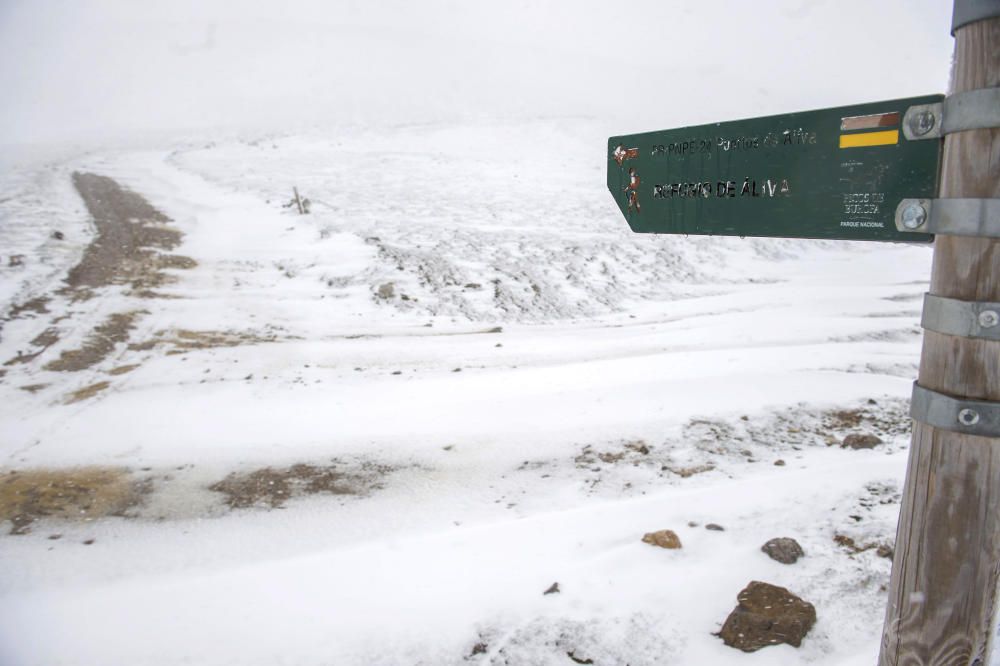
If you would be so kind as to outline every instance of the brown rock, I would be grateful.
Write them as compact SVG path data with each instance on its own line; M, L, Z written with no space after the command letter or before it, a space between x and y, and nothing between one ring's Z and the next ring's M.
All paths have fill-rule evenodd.
M727 645L748 652L752 652L764 647L784 643L798 647L816 621L815 607L784 588L758 581L753 581L737 596L738 606L729 614L719 635Z
M659 530L659 531L648 533L643 536L642 541L649 544L668 549L678 549L682 548L681 542L676 533L671 530Z
M805 554L800 545L796 540L786 537L772 538L762 546L761 550L774 560L786 564L792 564Z
M842 448L861 449L870 449L884 442L878 437L871 434L860 434L852 433L845 437L842 444Z

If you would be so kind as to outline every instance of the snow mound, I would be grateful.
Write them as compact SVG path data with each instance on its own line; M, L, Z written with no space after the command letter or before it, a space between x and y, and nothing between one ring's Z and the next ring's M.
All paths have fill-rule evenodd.
M294 222L311 225L320 254L344 232L357 235L375 249L375 261L349 279L331 280L325 274L309 275L333 288L364 287L378 304L419 317L443 316L473 321L541 322L595 317L621 312L639 301L671 300L688 296L695 285L750 282L761 278L762 263L797 257L817 249L845 247L838 243L773 239L695 238L632 234L614 207L604 182L605 138L596 124L582 119L453 127L433 125L358 131L355 127L331 132L206 144L172 153L170 163L233 190L255 193ZM289 204L295 186L311 203L311 215L299 216Z

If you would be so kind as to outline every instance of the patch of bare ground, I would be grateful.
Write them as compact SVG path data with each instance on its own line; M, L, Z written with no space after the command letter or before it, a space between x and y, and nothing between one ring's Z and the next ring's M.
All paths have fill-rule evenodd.
M73 404L88 399L109 388L110 383L105 381L101 381L82 388L68 394L65 400L64 404Z
M8 314L8 319L16 319L22 317L25 313L46 314L50 311L46 307L51 299L46 296L41 296L29 300L21 304L13 306Z
M54 328L48 328L30 341L32 345L46 348L58 342L60 338L58 330Z
M45 349L41 349L33 353L26 354L19 351L15 357L7 360L4 364L6 366L11 366L19 364L31 362L45 351Z
M145 313L140 311L122 313L116 313L107 318L102 324L98 325L88 337L81 348L62 352L59 358L52 361L44 366L45 370L72 372L86 369L102 361L113 352L118 344L126 342L138 316Z
M592 445L588 445L583 448L580 454L575 457L574 461L577 467L587 467L599 462L610 464L620 463L624 461L631 462L633 466L637 466L641 457L649 455L651 450L648 444L642 440L622 442L618 448L610 448L606 450L597 450Z
M709 472L715 469L715 465L709 463L705 463L707 464L688 466L678 466L664 465L661 469L664 471L668 471L682 478L688 478L698 474Z
M831 432L840 433L863 431L871 432L883 438L888 438L909 434L911 425L908 413L908 403L904 401L885 401L881 404L874 400L868 400L865 404L857 408L832 410L823 413L820 425L821 430L828 436Z
M133 479L125 468L109 467L82 467L69 469L10 470L0 475L0 521L11 521L10 534L26 534L35 521L45 518L53 518L69 521L88 521L107 516L125 516L142 503L150 487L143 481Z
M20 389L33 394L47 387L50 384L43 383L39 384L22 385Z
M872 433L885 440L891 440L909 433L908 401L886 398L879 401L871 399L852 407L823 410L813 409L805 404L756 417L742 416L739 420L719 419L692 419L682 431L682 439L691 443L703 454L766 461L768 454L820 445L839 444L845 435L855 432Z
M599 472L603 466L617 466L624 465L654 469L661 473L667 472L682 478L688 478L695 475L715 470L715 465L711 463L691 465L686 466L672 463L667 452L659 451L654 454L653 447L642 440L634 440L612 445L601 451L590 445L585 446L579 455L574 458L576 468Z
M117 376L122 375L130 372L141 366L138 364L130 364L116 367L108 371L108 375Z
M858 427L864 419L864 412L860 409L841 409L828 411L824 415L824 425L833 429L849 429Z
M180 245L181 233L167 225L171 220L153 207L141 196L122 187L110 178L92 173L73 173L73 183L83 199L97 227L97 236L87 247L81 260L69 273L66 280L69 289L77 291L77 296L86 297L88 290L103 286L128 284L136 296L156 296L154 289L172 281L171 277L163 271L170 269L188 269L197 265L191 258L164 253Z
M838 533L833 536L834 543L843 548L852 555L862 553L874 549L879 557L883 557L889 559L893 559L894 551L892 544L886 543L872 542L859 544L852 537Z
M147 351L162 346L171 347L164 354L169 355L178 354L193 350L206 349L275 342L278 338L277 333L272 332L264 334L254 332L218 331L197 331L182 329L157 331L153 339L129 345L129 350L140 351Z
M31 362L59 340L59 334L57 329L53 328L48 328L32 339L30 344L39 349L33 353L26 354L19 351L17 355L4 363L5 366L9 366Z
M141 196L122 187L112 179L94 174L73 173L73 184L84 201L96 227L96 236L85 249L79 263L70 270L65 280L66 286L54 294L75 302L92 298L97 288L115 285L128 285L130 295L146 298L168 297L153 290L175 279L168 271L193 268L197 264L192 258L168 253L181 243L182 234L169 226L170 219L154 208ZM93 366L109 355L117 344L128 340L137 312L114 314L94 329L80 349L66 351L57 359L48 363L44 369L58 371L78 371ZM19 353L3 364L7 366L32 362L59 340L59 331L51 326L31 341L32 350ZM38 296L10 309L7 320L21 317L28 313L46 314L53 295Z
M885 442L882 450L889 452L905 446L910 427L908 401L896 398L868 399L851 406L834 409L822 409L803 404L750 417L692 418L676 433L665 436L654 444L642 439L614 441L583 445L570 461L563 459L524 460L517 471L539 474L543 478L568 475L582 480L588 492L630 493L641 492L663 482L678 482L705 474L733 474L742 469L744 463L763 463L785 468L803 449L839 445L849 435L872 435Z
M320 494L339 495L362 495L382 487L382 480L393 468L371 463L364 464L358 469L348 470L335 463L328 465L316 465L299 463L288 467L266 467L248 471L234 472L208 487L213 491L223 494L225 503L231 508L267 507L280 508L289 500L297 497Z

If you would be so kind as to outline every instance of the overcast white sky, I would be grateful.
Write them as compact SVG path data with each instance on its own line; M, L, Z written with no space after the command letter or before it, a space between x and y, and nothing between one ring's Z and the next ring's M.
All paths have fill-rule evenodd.
M246 127L289 130L304 124L382 123L401 124L489 117L594 116L628 132L946 91L951 46L949 0L693 0L685 3L660 0L539 2L526 0L479 2L455 0L263 1L255 0L0 0L0 144L131 137L153 130L203 130Z

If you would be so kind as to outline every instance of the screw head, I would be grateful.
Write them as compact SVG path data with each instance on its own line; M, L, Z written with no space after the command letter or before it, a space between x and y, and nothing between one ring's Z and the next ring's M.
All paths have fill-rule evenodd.
M907 229L912 230L920 228L925 223L927 216L926 209L920 203L912 202L905 206L901 214L902 225Z
M958 419L961 424L967 426L971 426L976 425L980 419L979 413L974 410L966 408L960 411L958 415Z
M922 110L912 115L908 123L909 128L914 135L919 136L925 135L933 129L936 123L936 118L933 112L926 110Z
M1000 315L994 310L985 310L979 313L978 318L979 323L982 328L991 328L1000 323Z

